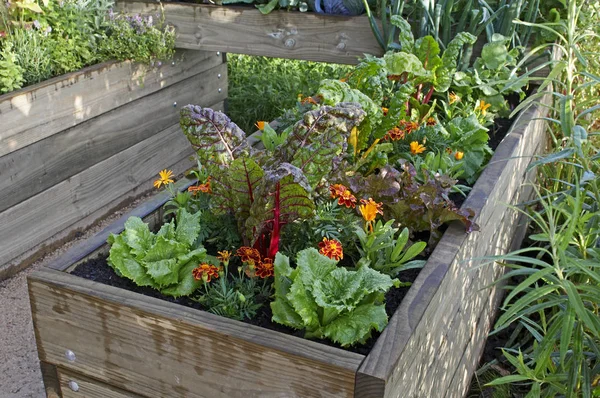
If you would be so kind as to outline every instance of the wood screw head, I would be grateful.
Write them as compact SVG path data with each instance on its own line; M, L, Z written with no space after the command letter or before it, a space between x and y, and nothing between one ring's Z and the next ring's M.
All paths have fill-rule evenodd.
M219 73L217 76L219 80L222 76L220 73Z
M294 47L295 43L295 40L290 38L289 37L286 41L285 39L284 45L289 48Z
M74 352L70 350L66 350L65 352L65 356L68 361L73 362L76 360L76 356Z
M222 88L218 88L218 92L221 93L222 92Z
M221 54L218 50L216 54L217 56L221 56L219 55Z
M71 390L75 392L77 392L79 389L78 383L74 381L69 381L68 385Z
M173 105L173 107L177 107L177 102L174 102Z
M174 66L176 65L175 61L172 61L171 65Z

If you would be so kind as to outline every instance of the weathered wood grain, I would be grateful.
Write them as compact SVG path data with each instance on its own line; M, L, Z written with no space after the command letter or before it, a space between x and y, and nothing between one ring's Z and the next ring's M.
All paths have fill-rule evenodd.
M43 380L45 393L47 398L62 398L60 383L58 376L57 369L54 365L41 361L40 366Z
M540 116L541 107L524 112L507 137L497 150L490 164L479 179L464 206L475 210L481 231L466 236L462 227L454 225L449 228L371 352L362 365L357 380L364 381L363 385L357 385L357 396L368 397L384 397L441 396L446 392L455 371L449 370L456 365L470 337L475 334L468 329L485 306L489 292L481 293L480 289L491 283L498 275L493 266L469 272L476 263L473 258L504 252L510 245L516 226L514 222L516 215L505 207L519 190L527 165L543 138L543 127L532 119ZM472 344L479 348L483 343L483 338Z
M151 68L142 64L128 62L99 64L71 73L7 94L0 96L0 156L10 153L82 122L90 119L168 86L173 83L196 74L196 64L207 58L216 57L213 52L179 51L175 59L175 66L170 63L165 63L159 68Z
M118 11L130 13L154 14L164 9L165 20L174 25L178 35L175 45L180 48L221 51L245 54L350 64L356 64L358 59L365 54L382 55L383 51L375 39L366 16L349 17L339 16L328 16L311 13L276 11L264 16L255 8L234 6L223 7L203 4L164 3L133 1L117 1Z
M128 192L153 178L159 170L169 167L190 156L193 152L187 140L180 130L179 125L175 125L81 172L33 197L14 206L0 214L0 254L3 262L9 262L14 258L45 241L113 200L126 197Z
M223 100L227 97L227 65L222 63L220 58L212 56L198 61L196 68L185 68L199 73L129 103L103 115L91 119L13 152L0 157L0 212L5 210L55 185L97 163L177 123L179 119L179 111L182 106L191 103L207 106ZM87 86L81 85L82 91Z
M58 369L58 377L60 382L62 393L62 398L142 398L142 396L126 391L121 390L109 385L64 369ZM69 383L77 383L74 385Z
M278 397L353 397L355 373L364 356L298 338L109 286L103 285L54 270L41 270L32 274L28 280L38 351L41 359L65 369L108 383L115 387L145 396L225 398ZM77 359L70 363L63 353L68 349L73 350Z

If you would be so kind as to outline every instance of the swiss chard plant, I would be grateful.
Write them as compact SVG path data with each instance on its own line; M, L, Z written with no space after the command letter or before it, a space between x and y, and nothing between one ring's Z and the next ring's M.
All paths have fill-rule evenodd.
M327 338L345 347L364 342L369 338L374 330L382 331L388 321L384 303L384 295L393 285L399 285L399 281L365 266L353 271L337 266L337 261L320 254L315 248L309 248L298 253L296 260L297 265L295 269L291 267L289 258L280 253L275 258L275 299L271 304L274 321L293 328L303 330L307 338Z
M190 105L184 108L181 115L181 127L197 152L200 161L208 171L212 179L212 209L218 214L230 214L234 216L244 243L258 249L262 256L273 259L278 250L282 226L296 219L312 217L315 206L311 194L334 169L346 147L347 140L353 128L360 124L366 113L355 103L341 103L334 107L325 106L305 114L302 119L291 128L284 143L270 150L260 151L249 146L243 131L222 113Z
M111 247L108 262L118 275L129 279L139 286L147 286L157 289L163 294L175 297L190 295L202 284L192 276L192 271L206 254L206 250L201 246L195 245L200 231L200 213L190 214L184 209L179 209L174 220L162 225L157 233L151 232L148 225L137 217L130 217L125 224L125 230L119 235L111 234L108 241Z

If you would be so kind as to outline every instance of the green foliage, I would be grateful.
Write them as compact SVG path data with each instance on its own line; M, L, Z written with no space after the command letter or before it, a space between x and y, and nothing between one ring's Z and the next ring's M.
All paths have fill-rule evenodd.
M257 121L271 121L276 119L287 109L294 108L298 102L298 95L308 96L316 93L322 78L339 79L343 77L351 70L351 66L276 58L256 57L227 53L228 65L228 113L232 120L245 131L252 132ZM293 122L297 121L299 117L295 117Z
M199 260L204 258L206 251L203 247L195 245L200 229L200 214L189 214L184 208L177 212L177 219L163 225L156 234L152 233L147 225L139 217L130 217L125 224L125 230L119 235L111 234L108 241L111 246L108 261L109 265L121 276L130 279L139 286L147 286L157 289L163 294L175 297L190 295L200 286L200 282L196 281L192 274L192 270L196 267Z
M297 268L291 269L289 258L279 253L275 259L275 299L271 304L274 321L296 329L304 329L306 338L327 338L345 347L364 342L370 337L373 330L381 331L386 326L388 318L383 303L385 293L393 286L398 284L398 281L367 267L361 267L356 271L350 271L345 268L337 266L335 261L318 253L316 249L310 248L297 253Z
M385 224L380 221L375 222L372 232L367 231L361 226L355 226L355 233L359 240L361 246L360 250L361 258L359 265L370 267L380 272L394 277L400 272L404 270L423 267L425 264L425 260L412 260L417 256L422 253L426 246L426 242L417 242L408 246L409 231L406 227L397 235L399 228L393 228L394 220L389 220Z
M24 85L28 85L38 83L51 77L53 72L49 48L49 39L41 33L35 30L27 30L18 28L13 30L12 34L5 39L12 47L13 53L16 58L16 62L22 71L22 75L25 83Z
M240 234L248 245L270 238L270 248L261 250L263 255L272 258L277 250L281 226L300 218L309 218L313 215L314 204L310 194L323 178L333 171L334 161L342 152L351 130L363 120L365 112L353 104L340 104L334 108L326 106L306 113L300 121L293 126L285 142L272 154L255 150L248 145L244 132L223 113L190 105L181 111L181 127L197 152L200 161L212 177L213 203L216 213L234 215Z
M173 27L165 26L161 26L160 21L155 21L152 16L142 17L138 15L132 16L120 16L114 17L106 35L99 41L98 50L104 59L129 60L148 63L160 60L170 59L174 54L175 32Z
M6 43L0 53L0 93L7 93L19 89L22 85L24 80L22 67L17 62L17 55L12 50L12 43Z
M252 319L256 314L256 312L268 298L270 294L271 286L265 283L264 279L262 283L256 278L247 278L240 269L237 276L230 274L226 265L219 278L215 281L204 284L205 288L204 293L193 299L202 304L212 313L229 318L237 320Z

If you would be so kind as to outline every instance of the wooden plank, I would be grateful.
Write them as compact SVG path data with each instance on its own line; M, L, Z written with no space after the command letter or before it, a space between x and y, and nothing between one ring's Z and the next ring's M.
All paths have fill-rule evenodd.
M359 371L359 375L364 375L365 384L357 387L361 397L381 397L381 391L385 390L385 396L433 396L444 388L429 391L432 395L416 391L419 387L437 384L427 378L425 383L418 380L431 374L436 367L426 361L432 358L440 367L445 361L437 361L439 348L443 344L444 334L459 310L473 278L464 273L465 260L502 251L508 246L514 230L512 223L506 222L506 231L498 231L498 223L507 211L498 202L508 203L521 184L524 171L514 173L518 170L524 170L530 159L529 154L538 147L531 144L530 140L541 140L539 134L526 134L527 126L517 122L510 133L499 147L490 164L478 181L464 206L474 209L478 214L476 219L482 231L465 236L464 228L455 225L449 228L411 289ZM522 114L519 120L529 122L539 115L536 108ZM443 380L446 387L449 380ZM516 156L522 157L509 159Z
M12 93L0 96L0 157L16 150L142 97L197 73L195 64L215 54L210 52L178 51L174 63L165 63L159 68L151 68L142 64L128 62L100 64L48 80Z
M121 390L109 385L78 374L65 369L58 369L58 375L63 394L61 398L142 398L142 396L126 391Z
M154 177L158 171L190 156L193 152L187 140L180 130L179 125L175 125L81 172L43 192L5 211L0 214L0 223L3 227L0 231L0 257L4 262L8 262L17 256L34 247L110 202L127 194L132 189Z
M91 212L86 216L78 219L75 223L45 239L41 244L35 246L19 255L7 263L0 263L0 281L9 277L50 253L57 248L75 238L84 231L123 208L129 205L136 199L153 190L152 183L156 178L156 174L150 177L145 181L127 191L121 196L114 198L95 210ZM195 166L195 161L189 157L184 157L171 164L167 164L161 165L161 168L165 168L173 170L174 174L178 175ZM224 103L222 101L211 106L211 108L218 109L222 109Z
M44 269L33 273L28 280L39 357L62 368L106 382L118 388L149 397L172 396L223 398L276 397L353 397L355 373L364 356L258 327L109 286L103 285L57 271ZM76 354L76 360L70 363L63 354L68 348Z
M148 14L154 14L163 10L167 22L175 26L177 31L176 46L180 48L208 50L245 54L350 64L356 64L358 59L365 54L382 55L383 53L372 32L368 19L365 15L353 17L324 15L309 13L274 11L267 15L263 15L255 8L235 6L222 7L205 4L163 3L135 1L117 1L117 8L120 12Z
M61 389L56 367L54 365L41 361L40 364L45 393L47 398L62 398Z
M97 163L177 123L179 119L179 111L182 106L191 103L207 106L223 100L227 94L227 65L220 63L220 59L210 57L197 63L196 71L200 73L106 113L39 141L4 156L0 157L0 212L55 185Z

